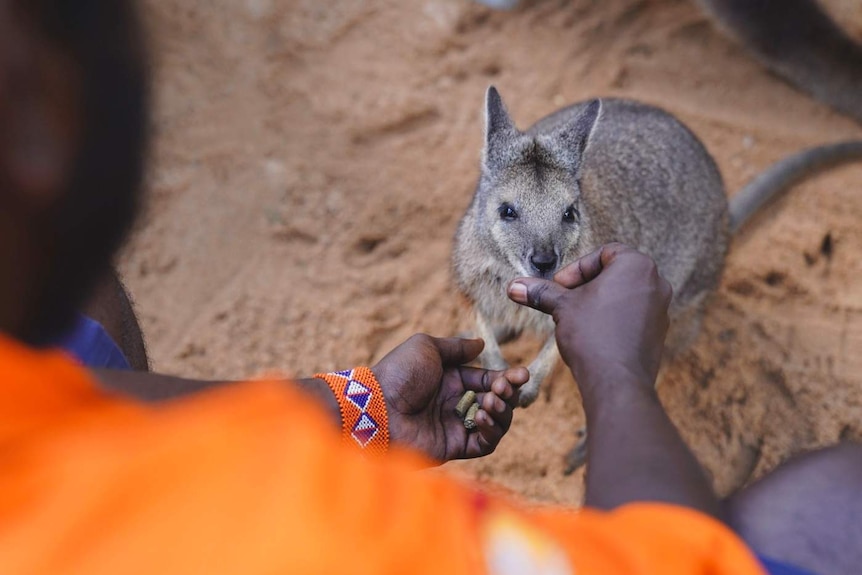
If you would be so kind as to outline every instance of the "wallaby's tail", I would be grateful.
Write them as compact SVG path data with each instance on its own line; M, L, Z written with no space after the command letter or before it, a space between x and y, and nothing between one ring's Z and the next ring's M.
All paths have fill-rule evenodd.
M768 168L732 197L729 203L730 227L732 233L736 232L758 209L775 196L800 181L828 169L847 162L862 160L862 139L821 146L805 150L779 161Z

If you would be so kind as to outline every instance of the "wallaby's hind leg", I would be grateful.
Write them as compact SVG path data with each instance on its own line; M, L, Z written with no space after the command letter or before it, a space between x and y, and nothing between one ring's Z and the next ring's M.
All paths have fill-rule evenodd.
M689 301L686 305L672 313L670 325L665 342L664 360L672 361L684 352L695 342L700 331L705 309L705 305L709 292L703 292Z
M498 370L503 370L509 367L503 356L494 330L483 315L477 312L477 318L476 322L477 328L477 336L484 340L485 346L479 358L480 365L485 369Z
M565 466L564 471L564 475L570 475L587 462L587 434L586 427L581 427L577 432L577 439L575 444L566 454L564 460Z
M537 399L541 383L552 373L557 363L559 356L556 342L555 335L551 334L534 360L529 366L530 378L528 382L520 388L520 392L519 399L521 407L527 407Z

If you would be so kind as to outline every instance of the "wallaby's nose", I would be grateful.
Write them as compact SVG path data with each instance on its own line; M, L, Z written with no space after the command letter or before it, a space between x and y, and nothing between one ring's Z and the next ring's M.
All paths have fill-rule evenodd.
M530 261L535 270L543 274L554 270L557 264L557 255L552 251L543 251L539 252L535 252L530 258Z

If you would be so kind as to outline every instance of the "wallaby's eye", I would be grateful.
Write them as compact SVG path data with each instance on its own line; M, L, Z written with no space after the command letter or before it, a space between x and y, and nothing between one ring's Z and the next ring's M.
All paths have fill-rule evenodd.
M580 212L571 204L565 211L563 216L563 220L568 223L574 223L580 216Z
M518 218L518 214L512 205L508 203L504 203L497 209L501 219L508 221L512 221Z

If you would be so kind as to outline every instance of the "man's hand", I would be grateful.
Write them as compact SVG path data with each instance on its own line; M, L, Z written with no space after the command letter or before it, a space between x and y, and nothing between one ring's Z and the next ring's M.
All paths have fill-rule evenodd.
M635 501L658 501L687 506L720 518L720 506L702 470L665 413L654 388L668 325L667 311L672 295L670 285L659 276L655 263L647 256L620 244L610 244L564 268L550 281L533 278L519 278L509 285L509 295L514 301L552 314L557 325L556 336L561 354L574 373L582 393L587 422L587 448L589 456L586 478L586 505L606 509Z
M478 457L492 453L511 424L513 408L518 404L518 388L530 378L525 368L490 371L463 365L477 357L483 348L483 341L454 338L439 339L425 335L415 335L385 356L372 370L382 388L389 418L390 440L423 452L433 459L440 461ZM106 388L147 401L169 400L233 382L189 380L156 374L110 370L99 370L98 377ZM341 414L336 398L324 379L306 378L289 382L316 399L337 424L341 426ZM475 418L477 427L468 431L453 409L467 389L476 392L480 408Z
M483 348L483 341L455 338L436 338L425 335L415 335L389 353L372 369L383 391L389 413L390 437L392 441L421 451L437 461L478 457L492 453L509 427L518 398L517 388L529 379L526 368L516 368L503 371L490 371L463 365L477 357ZM478 426L472 432L466 429L462 420L453 410L466 390L475 390L480 407L475 419Z
M659 275L656 265L650 257L621 244L609 244L582 258L558 272L553 282L536 278L519 278L509 285L509 296L517 302L551 314L557 325L557 341L561 354L579 382L591 373L622 369L653 383L659 369L668 322L667 312L672 294L670 284Z

